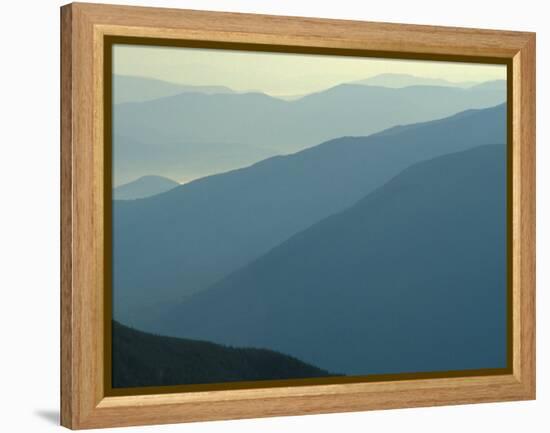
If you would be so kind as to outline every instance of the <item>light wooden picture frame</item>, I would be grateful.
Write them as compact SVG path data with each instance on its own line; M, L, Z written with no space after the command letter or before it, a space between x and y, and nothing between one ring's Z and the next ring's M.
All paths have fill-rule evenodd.
M535 371L535 33L290 17L74 3L61 7L61 425L73 429L93 428L384 409L535 399ZM230 47L258 51L349 55L355 56L496 63L507 65L508 173L508 320L509 368L504 371L445 374L402 375L398 378L379 376L374 380L315 381L294 386L292 381L273 386L218 387L181 391L114 393L110 381L110 332L111 314L108 288L110 276L110 219L111 182L109 169L111 157L105 144L110 138L110 97L105 91L111 58L107 53L113 42L127 38L145 40L168 45Z

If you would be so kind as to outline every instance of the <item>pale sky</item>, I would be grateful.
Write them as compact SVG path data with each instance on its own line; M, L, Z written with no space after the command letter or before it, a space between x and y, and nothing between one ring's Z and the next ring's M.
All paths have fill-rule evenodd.
M115 45L113 49L113 69L115 74L153 78L171 82L189 85L223 85L238 91L259 91L272 95L299 95L322 90L338 84L364 79L383 73L409 74L422 77L443 79L454 82L473 81L479 82L506 78L506 67L502 65L494 65L433 61L404 60L316 55L256 52L209 49L128 45Z

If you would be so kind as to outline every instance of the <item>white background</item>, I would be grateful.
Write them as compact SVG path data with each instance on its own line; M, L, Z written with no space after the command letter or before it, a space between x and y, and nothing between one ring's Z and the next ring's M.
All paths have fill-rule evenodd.
M0 417L0 431L33 433L58 430L59 383L59 7L62 3L56 0L12 1L2 2L0 105L2 109L0 128L0 171L2 206L0 214L0 287L2 291L1 329L0 384L3 413ZM550 352L548 348L548 330L550 321L549 282L550 233L546 222L549 218L550 152L548 145L548 83L550 54L547 3L539 0L493 1L468 0L452 1L403 0L367 1L354 0L322 1L291 0L283 1L252 0L120 1L127 4L363 20L536 31L538 60L537 103L538 229L538 401L310 416L164 426L127 429L133 432L195 432L199 433L298 432L306 431L389 432L548 432L550 423Z

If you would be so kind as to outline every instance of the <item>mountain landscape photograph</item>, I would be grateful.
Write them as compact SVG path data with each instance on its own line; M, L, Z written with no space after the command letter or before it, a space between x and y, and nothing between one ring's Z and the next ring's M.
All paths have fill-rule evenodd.
M112 213L111 218L112 388L124 388L316 379L337 381L343 377L458 372L505 369L508 361L507 241L507 73L505 65L115 44L112 53Z

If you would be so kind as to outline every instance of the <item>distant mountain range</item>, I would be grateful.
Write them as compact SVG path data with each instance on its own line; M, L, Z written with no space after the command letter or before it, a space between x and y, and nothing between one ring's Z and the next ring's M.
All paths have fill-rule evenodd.
M277 152L272 149L255 146L232 143L170 142L164 142L156 146L143 142L138 138L132 138L115 135L113 148L114 178L117 184L127 183L150 173L159 173L166 177L185 183L203 177L228 171L253 164L258 161L274 156Z
M507 84L505 80L492 80L494 81L489 81L477 84L469 88L472 90L478 90L482 89L487 90L498 90L496 91L506 92L507 86Z
M160 195L133 201L115 201L113 206L114 318L148 331L154 325L155 311L165 311L167 306L183 300L190 294L209 287L291 237L330 215L340 212L381 186L402 170L419 161L485 144L506 142L506 110L504 104L490 109L467 111L445 119L393 128L367 137L346 137L326 142L295 154L270 158L247 168L205 178L180 186Z
M113 102L116 104L132 102L143 102L184 93L222 94L233 93L260 93L260 90L236 91L226 86L216 85L187 85L150 78L116 74L113 78ZM438 86L467 88L483 83L471 81L454 82L442 79L430 78L407 74L389 73L383 73L361 80L354 81L349 83L394 88L401 88L411 86ZM299 95L275 96L280 99L290 100L296 99L306 96L306 94ZM505 84L505 80L494 80L493 83L497 82Z
M148 197L154 195L167 191L179 185L179 183L165 177L152 175L144 176L129 183L114 188L113 193L113 198L116 200L130 200Z
M295 358L269 350L262 349L225 347L210 342L165 337L144 333L113 322L112 339L113 343L112 364L113 388L129 387L216 383L238 381L249 381L304 378L330 376L328 372L302 362Z
M175 95L186 92L207 94L228 93L233 93L233 90L224 86L195 86L179 84L165 81L148 78L134 76L120 75L113 75L113 102L116 104L131 102L141 102Z
M442 156L415 164L344 211L323 220L299 233L208 289L165 311L152 330L163 334L203 339L229 345L265 347L291 355L325 369L352 375L495 368L506 366L506 147L502 142ZM420 151L419 143L403 140L403 145L392 157ZM461 130L449 128L448 133L440 135L440 146ZM335 175L327 172L327 177L335 181ZM232 245L239 252L240 245ZM374 155L374 146L368 146Z
M416 76L408 74L390 73L383 73L361 80L353 82L353 84L357 84L396 88L401 88L411 86L436 86L453 87L466 88L480 83L471 81L461 82L453 82L442 79L431 78Z
M330 139L345 136L365 136L397 125L416 123L449 116L470 108L485 108L506 102L506 91L498 86L475 86L467 89L447 86L415 86L394 88L357 84L342 84L326 90L289 101L259 93L221 93L186 92L142 102L117 104L114 108L114 171L118 183L125 183L147 174L154 173L184 182L209 175L247 166L271 156L299 151Z

